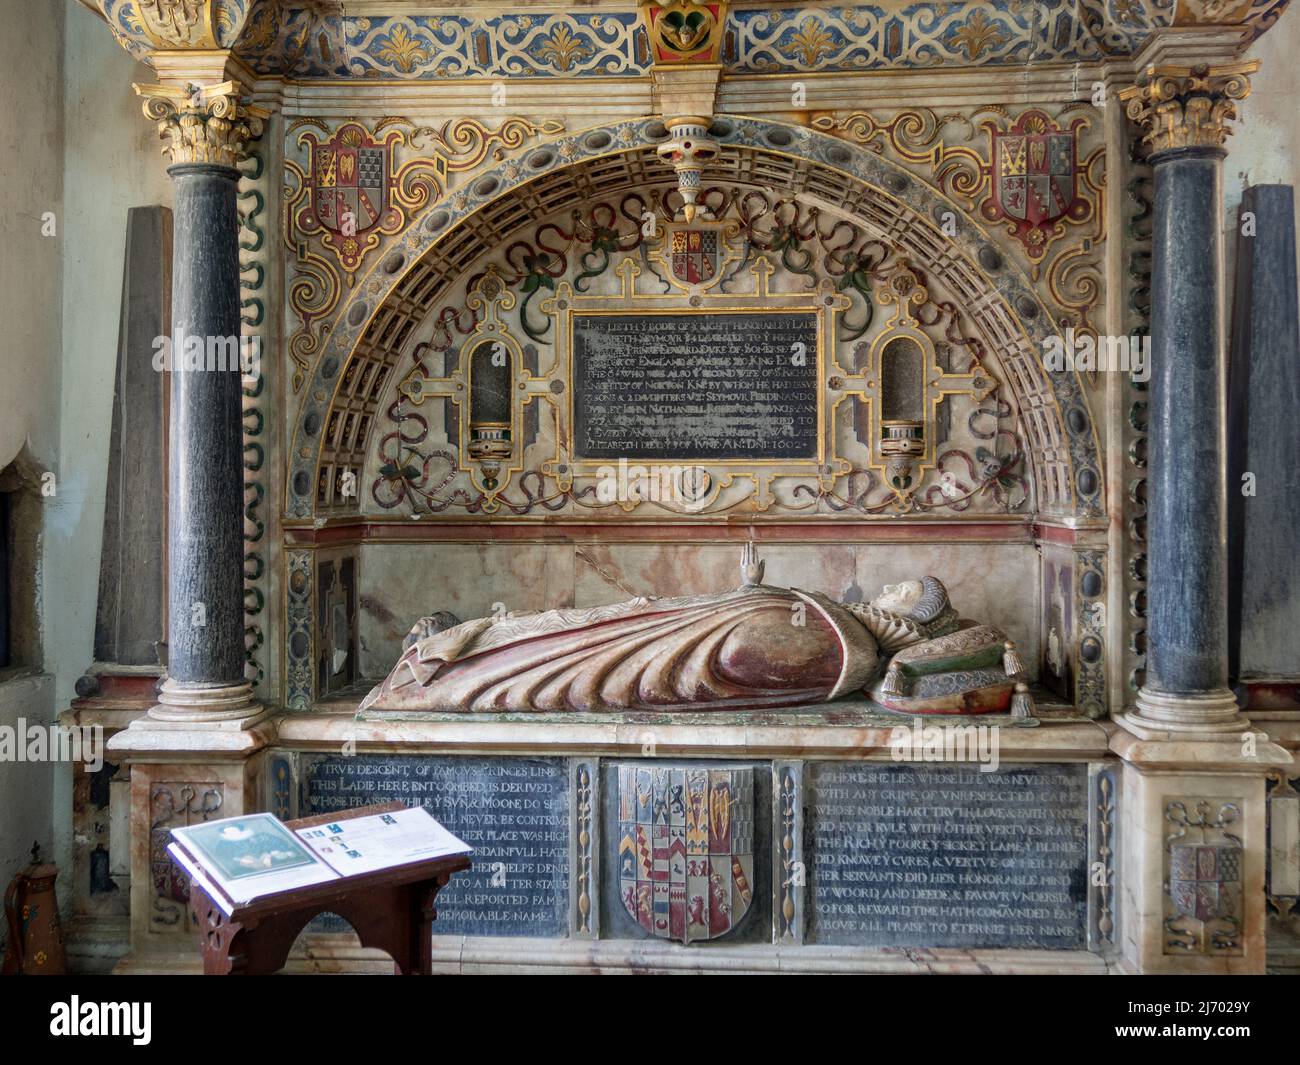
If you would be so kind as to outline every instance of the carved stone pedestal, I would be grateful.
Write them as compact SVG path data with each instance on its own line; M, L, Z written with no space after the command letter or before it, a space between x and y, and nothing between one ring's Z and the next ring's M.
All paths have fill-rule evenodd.
M1216 742L1167 738L1147 740L1119 730L1112 736L1111 749L1123 758L1119 856L1118 904L1124 916L1121 926L1121 970L1134 973L1263 974L1265 966L1265 878L1266 830L1265 776L1271 767L1290 763L1290 756L1261 733L1248 730Z
M110 741L110 756L130 764L130 825L131 852L130 954L119 963L118 971L140 968L152 970L149 957L193 950L187 883L165 852L171 829L261 809L259 775L267 738L259 728L243 729L238 724L198 726L141 719Z

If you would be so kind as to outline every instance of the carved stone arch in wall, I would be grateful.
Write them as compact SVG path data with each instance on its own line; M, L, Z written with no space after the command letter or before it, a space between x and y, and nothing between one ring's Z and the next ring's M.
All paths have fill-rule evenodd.
M559 208L599 196L663 185L667 175L654 146L668 135L660 121L644 118L562 136L478 175L427 210L375 260L341 305L310 378L293 431L286 504L289 519L359 513L359 493L342 494L337 485L344 472L360 470L377 427L379 402L393 389L397 357L461 275L491 249L506 246L523 227ZM907 170L874 153L806 128L729 116L716 121L711 133L722 148L705 181L793 194L886 239L956 296L987 348L996 355L1017 404L1040 513L1056 517L1099 518L1105 511L1097 436L1074 372L1050 372L1041 363L1045 340L1054 329L1053 317L1023 272L998 251L986 231L951 200ZM956 235L944 236L940 222L955 218Z

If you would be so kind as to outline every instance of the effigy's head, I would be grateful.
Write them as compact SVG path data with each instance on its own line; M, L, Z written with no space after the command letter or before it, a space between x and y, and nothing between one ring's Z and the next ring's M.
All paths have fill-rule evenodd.
M870 601L870 605L880 610L896 614L908 615L924 590L920 580L909 580L896 584L884 585L881 592Z
M923 623L934 621L949 607L948 595L942 582L933 576L927 576L919 580L910 580L884 586L879 594L870 601L870 606L882 612L908 618Z

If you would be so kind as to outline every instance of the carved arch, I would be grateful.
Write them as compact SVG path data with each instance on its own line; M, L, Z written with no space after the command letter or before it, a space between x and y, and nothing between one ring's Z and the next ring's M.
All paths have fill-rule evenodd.
M560 137L479 175L435 205L376 259L338 310L293 426L286 490L286 515L291 519L358 513L357 493L348 503L333 489L343 462L334 437L350 424L354 427L345 443L355 469L362 465L377 419L362 410L388 388L398 353L461 273L492 248L503 246L530 221L575 200L662 185L667 177L654 147L669 135L660 121L642 118ZM1041 514L1097 519L1105 513L1097 434L1075 373L1047 371L1039 357L1055 323L1024 272L996 249L986 230L951 200L911 172L877 154L803 127L729 116L716 120L710 133L722 147L708 180L758 188L777 188L844 217L889 240L958 295L987 348L997 356L1018 404ZM951 214L957 219L955 236L944 237L938 221Z

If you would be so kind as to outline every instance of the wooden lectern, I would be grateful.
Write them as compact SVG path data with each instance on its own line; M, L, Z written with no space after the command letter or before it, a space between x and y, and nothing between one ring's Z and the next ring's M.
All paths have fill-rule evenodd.
M471 859L462 853L401 865L264 896L242 904L225 897L225 910L190 876L190 911L199 934L205 975L265 975L284 967L293 942L312 918L329 911L350 923L365 947L382 949L394 959L398 974L432 974L432 926L436 917L435 898L454 873L471 868ZM406 809L402 803L394 802L285 822L290 831Z

